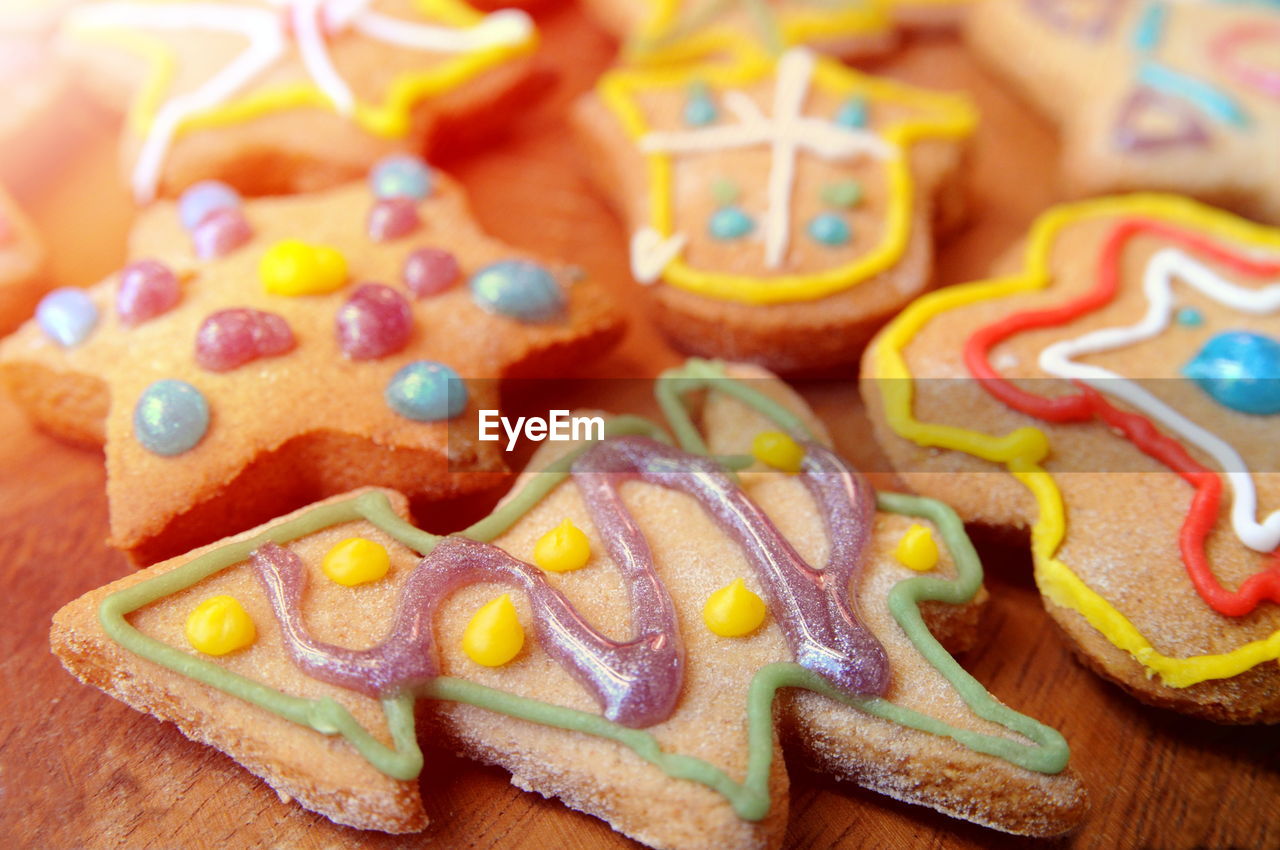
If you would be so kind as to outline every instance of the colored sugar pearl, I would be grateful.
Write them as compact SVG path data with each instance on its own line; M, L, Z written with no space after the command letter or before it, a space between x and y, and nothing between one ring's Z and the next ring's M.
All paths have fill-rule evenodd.
M757 433L752 442L752 454L760 461L773 468L792 473L800 471L805 455L805 449L786 433L775 431Z
M412 233L421 225L415 201L400 196L378 200L370 211L367 224L368 233L371 239L380 242L390 241Z
M249 241L254 234L251 227L239 209L222 209L210 213L192 232L193 249L198 258L206 261L226 256Z
M846 128L857 129L866 128L868 121L868 105L865 97L857 96L845 101L839 108L833 120L836 124Z
M219 595L203 600L188 616L185 626L185 635L192 647L202 653L213 656L223 656L252 645L256 638L256 629L252 619L237 599L229 595Z
M98 322L99 314L98 308L85 292L76 288L59 288L50 292L39 302L36 312L37 324L46 335L64 347L78 346L89 336Z
M1183 307L1178 310L1175 315L1175 319L1178 324L1182 326L1194 328L1203 326L1205 322L1203 314L1199 309L1192 307Z
M738 184L731 179L720 177L714 180L711 185L711 192L714 202L721 206L733 204L739 200L741 193Z
M829 206L844 209L850 209L856 206L862 199L862 187L860 183L854 180L841 180L824 185L821 191L820 196L823 203Z
M456 371L446 365L433 361L421 360L405 365L393 375L385 391L385 398L389 406L399 415L418 421L440 421L458 416L466 406L468 399L467 390Z
M413 332L413 316L409 300L398 291L386 285L375 283L365 283L356 288L349 298L338 311L336 318L336 330L338 345L347 357L358 360L376 359L400 351L408 344Z
M899 541L894 551L895 558L902 564L910 569L922 572L934 569L939 561L939 551L935 540L930 530L919 524L912 524Z
M479 306L489 312L525 321L541 321L559 317L566 307L564 296L551 273L540 264L527 260L504 260L490 264L477 271L470 279L469 286L473 298Z
M750 233L754 228L754 220L738 206L725 206L713 213L709 221L709 231L712 237L719 240L730 240L740 238Z
M450 288L459 280L461 272L456 256L446 250L434 248L421 248L412 252L406 260L402 272L403 281L417 299L439 294Z
M229 371L261 357L279 356L292 350L295 345L294 335L286 320L278 314L249 308L233 308L215 312L203 321L196 334L195 353L196 361L204 369L216 372Z
M744 581L740 578L711 594L704 606L703 613L704 622L710 631L722 637L739 637L747 635L759 628L767 615L767 607L760 596L745 586Z
M232 188L226 184L215 180L205 180L192 185L181 196L178 202L179 217L185 230L192 231L206 219L213 212L223 210L237 210L241 205L240 195Z
M369 176L370 186L375 196L380 199L393 198L407 198L420 201L426 198L432 193L433 177L430 167L418 157L406 154L398 154L384 158L372 168Z
M199 443L207 431L210 417L207 401L197 388L186 382L175 379L162 379L151 384L144 390L135 407L133 420L135 436L146 449L159 455L172 456L184 453Z
M525 634L509 594L504 594L479 609L473 616L464 630L462 641L462 649L472 661L487 667L496 667L504 665L513 659L523 647Z
M1244 331L1232 331L1215 335L1182 370L1183 375L1192 379L1213 398L1226 407L1246 414L1267 415L1280 413L1280 341L1257 333Z
M718 117L718 109L706 85L699 84L690 87L689 95L682 112L682 116L686 125L697 127L706 126L716 121Z
M808 224L807 231L811 238L821 244L833 247L845 245L850 241L852 233L849 226L842 216L831 213L823 213L812 218Z
M181 296L181 289L177 277L169 267L155 260L141 260L126 266L121 272L116 301L117 313L124 324L137 325L166 312L176 306Z
M295 239L287 239L276 243L264 253L259 266L260 277L268 293L289 296L295 296L330 293L344 286L347 280L347 263L342 253L328 246L314 245Z
M343 540L329 549L322 561L321 568L325 575L334 582L346 586L353 586L377 581L385 577L390 568L390 559L386 548L379 543L363 538L356 537Z
M534 562L541 570L552 572L566 572L579 569L586 565L590 557L590 545L586 534L574 525L570 520L566 519L559 525L542 536L534 546Z

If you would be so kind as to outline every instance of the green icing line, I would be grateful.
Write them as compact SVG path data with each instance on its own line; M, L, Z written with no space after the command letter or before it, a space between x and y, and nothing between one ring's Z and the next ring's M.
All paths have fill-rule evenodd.
M397 516L384 493L373 492L316 508L247 539L215 549L178 568L107 596L99 607L99 619L108 636L132 653L326 735L341 735L377 770L402 781L417 777L424 761L416 739L413 704L417 696L465 703L520 719L616 741L674 778L699 782L724 796L743 820L760 820L770 809L768 784L773 754L773 701L780 687L804 688L873 715L921 731L954 739L968 748L1043 774L1059 773L1066 765L1070 750L1059 732L999 703L937 642L920 615L919 603L928 599L961 605L972 598L982 584L982 565L955 512L936 500L885 492L877 493L878 510L928 519L938 528L957 568L956 579L923 576L902 580L889 591L888 608L919 653L944 676L974 713L1030 740L1032 744L960 728L885 699L855 699L839 693L817 674L791 662L770 664L757 671L747 692L748 762L746 779L740 784L710 762L665 750L650 732L620 726L597 715L514 695L453 677L439 677L413 693L383 700L383 711L395 747L389 748L356 721L347 709L331 698L312 700L290 696L142 634L127 622L127 615L162 598L180 592L245 559L266 542L284 544L335 525L363 519L424 556L443 538L420 530ZM705 387L741 400L792 434L812 439L811 431L798 416L741 381L729 378L720 363L692 359L684 367L664 373L657 382L657 398L678 440L687 451L706 454L706 446L682 401L682 393ZM565 478L583 447L549 465L502 507L461 534L487 542L501 535ZM640 433L666 441L661 428L639 417L623 416L609 422L605 438ZM735 456L719 459L731 467L749 466L751 457Z

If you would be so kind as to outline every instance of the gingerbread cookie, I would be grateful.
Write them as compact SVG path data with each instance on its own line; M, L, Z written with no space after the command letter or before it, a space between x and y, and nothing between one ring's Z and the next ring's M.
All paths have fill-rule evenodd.
M1280 722L1280 514L1276 417L1280 412L1280 233L1175 197L1137 195L1059 207L1036 223L1018 271L1006 276L925 296L884 329L865 355L863 391L882 446L903 479L917 492L948 500L968 522L1030 531L1037 580L1047 606L1087 663L1145 701L1224 722Z
M976 116L967 101L860 74L799 47L774 60L760 54L736 64L612 71L604 76L594 94L581 103L576 116L602 187L612 193L631 232L631 269L637 281L650 286L657 321L674 342L692 352L751 361L785 372L852 362L877 326L930 284L933 227L953 224L962 214L963 198L954 183Z
M1064 0L988 0L979 4L970 18L969 41L983 59L1008 78L1062 127L1064 188L1077 195L1148 189L1186 194L1273 223L1280 223L1280 160L1274 155L1280 130L1280 6L1267 2L1166 2L1162 0L1101 0L1085 4Z
M60 435L106 446L112 542L144 562L166 557L328 494L363 484L394 486L418 498L439 499L479 487L504 466L491 445L475 443L466 427L448 428L447 421L476 406L494 408L492 380L472 388L458 380L548 373L593 358L620 337L621 320L602 294L570 270L545 265L487 237L472 224L460 187L419 160L398 155L377 165L368 181L318 194L243 202L225 184L199 183L178 202L145 211L132 237L128 267L89 290L57 289L41 301L36 319L0 345L0 378L37 423Z
M29 316L44 287L43 272L45 256L43 247L36 231L7 193L0 189L0 334L6 333L16 327Z
M137 708L173 721L190 737L223 749L282 794L343 824L392 832L419 830L426 823L415 778L424 765L415 732L415 700L432 700L431 735L512 772L514 783L605 819L616 829L654 847L777 847L787 824L787 778L774 721L790 746L820 769L901 799L1002 830L1033 835L1061 834L1080 820L1087 805L1060 734L996 701L954 661L926 624L958 641L970 630L982 569L957 517L939 502L874 490L837 455L799 397L758 371L727 373L717 364L695 362L658 380L658 392L675 437L640 417L611 417L599 442L545 445L496 513L454 536L434 537L405 522L403 500L373 489L337 498L116 582L65 607L53 620L53 649L73 674ZM696 429L685 406L704 387L709 388Z
M218 179L252 195L314 190L353 179L390 151L421 152L442 129L470 135L503 111L527 75L537 35L526 13L508 8L483 16L459 0L272 0L144 3L108 0L84 5L69 16L66 28L69 51L78 61L85 81L107 104L128 112L122 155L133 192L141 203L159 194L172 196L200 179Z

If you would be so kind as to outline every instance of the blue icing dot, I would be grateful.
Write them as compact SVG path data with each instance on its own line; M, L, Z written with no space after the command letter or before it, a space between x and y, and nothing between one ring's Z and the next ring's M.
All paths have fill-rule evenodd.
M562 314L566 306L564 295L549 271L540 264L526 260L502 260L481 268L470 278L469 288L475 302L486 311L525 321L540 321L555 318Z
M241 205L241 199L239 194L227 184L214 180L205 180L197 183L188 188L179 199L178 210L183 227L189 231L194 229L212 212L223 209L238 209Z
M841 246L847 244L851 238L851 230L844 218L834 213L824 213L816 216L808 222L807 231L811 238L822 244L830 246Z
M87 338L97 324L99 316L98 308L84 291L76 288L59 288L50 292L39 302L36 312L37 323L46 335L66 348L80 344Z
M424 199L431 194L433 183L432 169L421 159L410 154L395 154L387 157L378 162L371 171L369 177L370 186L375 196L380 199L404 197L420 200Z
M1202 327L1205 321L1203 314L1199 309L1192 307L1183 307L1178 310L1174 318L1178 324L1187 327Z
M865 128L868 120L868 107L866 98L859 96L851 98L843 103L838 110L834 119L835 123L841 126L849 128Z
M149 385L139 398L134 411L134 433L139 442L149 451L166 456L182 454L197 445L208 430L210 415L207 401L198 389L186 382L175 379L161 379Z
M726 206L713 213L708 224L710 234L716 239L721 240L737 239L746 235L754 229L754 220L740 208L735 206Z
M454 418L462 412L468 400L467 388L456 371L448 366L435 361L421 360L407 364L395 373L388 384L384 394L387 404L399 415L418 421L437 421Z
M686 125L693 126L707 126L718 119L718 109L713 99L705 85L691 86L688 99L685 104L682 116Z
M1257 333L1242 331L1232 331L1216 334L1182 370L1183 375L1192 379L1214 399L1230 409L1249 414L1266 415L1280 413L1280 342Z

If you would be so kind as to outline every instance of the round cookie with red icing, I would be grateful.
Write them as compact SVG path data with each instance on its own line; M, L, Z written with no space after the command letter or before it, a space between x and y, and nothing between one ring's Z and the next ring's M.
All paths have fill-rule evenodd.
M106 446L112 542L139 560L154 561L321 496L367 483L394 486L420 500L434 500L491 485L504 466L494 445L475 442L475 409L497 407L494 386L502 376L548 374L591 359L619 338L622 322L594 284L493 240L474 227L459 186L418 159L401 156L379 162L366 181L317 194L245 201L225 184L205 182L143 213L130 240L130 264L88 291L56 290L42 301L33 320L0 345L0 379L37 424L59 435Z
M0 333L8 332L29 317L45 286L43 274L45 255L41 240L33 227L11 197L0 188Z
M977 53L1062 128L1064 189L1076 196L1138 190L1155 190L1187 195L1275 224L1280 224L1280 159L1274 155L1280 132L1280 7L1272 2L1177 2L1173 0L1101 0L1084 4L1070 0L981 0L968 18L968 41Z
M649 289L658 323L676 344L695 353L755 362L785 372L851 362L881 323L930 285L934 231L953 225L963 216L964 198L955 181L977 116L966 100L863 75L802 47L776 57L756 52L736 63L619 69L608 72L576 111L577 125L592 150L600 186L612 196L629 230L632 275Z
M1043 215L1006 276L929 295L910 306L876 338L863 360L863 393L881 444L901 478L915 491L951 501L965 521L1030 532L1037 581L1047 606L1089 665L1147 702L1227 723L1280 722L1280 465L1276 428L1280 414L1280 233L1177 197L1138 195L1062 206Z

